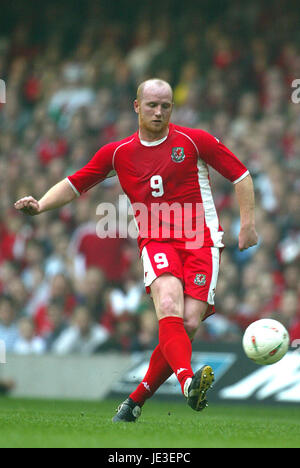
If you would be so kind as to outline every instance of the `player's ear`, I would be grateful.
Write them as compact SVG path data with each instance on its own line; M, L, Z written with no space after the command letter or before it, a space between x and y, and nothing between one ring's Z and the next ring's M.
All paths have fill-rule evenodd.
M137 98L134 102L134 109L137 114L139 113L139 104Z

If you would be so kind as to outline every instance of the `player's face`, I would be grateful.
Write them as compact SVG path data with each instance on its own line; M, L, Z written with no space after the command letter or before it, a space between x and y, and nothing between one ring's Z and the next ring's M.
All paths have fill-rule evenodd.
M139 123L140 131L145 132L149 135L153 135L153 137L158 139L164 136L168 127L173 107L172 96L172 92L169 87L162 87L164 86L156 87L154 86L145 88L143 93L140 99L134 103L135 109L139 116Z

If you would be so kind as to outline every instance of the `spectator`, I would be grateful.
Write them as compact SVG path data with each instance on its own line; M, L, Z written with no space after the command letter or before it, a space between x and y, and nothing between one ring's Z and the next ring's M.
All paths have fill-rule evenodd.
M47 310L49 323L51 330L45 334L44 338L46 343L46 347L47 351L52 351L53 344L58 340L61 335L68 327L68 322L66 319L63 304L58 300L53 300L49 305Z
M101 270L97 268L93 267L88 269L85 276L83 283L78 288L78 302L84 305L89 311L93 320L97 323L100 323L102 319L106 309L105 293L106 283L105 276Z
M175 91L174 122L186 126L202 127L223 141L250 169L254 179L257 201L256 217L260 242L258 248L243 252L237 250L238 214L229 183L210 170L211 179L225 234L225 246L216 299L218 315L198 338L240 340L240 332L255 319L281 313L287 290L300 304L299 270L300 248L300 172L299 157L300 143L299 106L291 101L291 82L300 76L300 56L297 41L290 41L298 32L296 3L290 2L282 15L282 2L275 3L270 10L268 2L256 2L250 16L248 6L239 0L227 2L221 15L211 15L211 9L196 1L188 10L183 2L153 23L151 12L159 3L141 3L124 18L111 14L116 7L98 10L92 0L87 0L82 20L68 27L69 10L67 4L60 4L60 26L45 22L41 11L33 11L35 6L20 2L11 10L9 23L4 14L0 18L1 34L5 45L0 52L0 75L7 83L7 103L0 108L0 295L13 297L15 319L23 315L34 317L38 334L53 333L48 307L56 297L64 302L64 321L72 320L75 305L82 304L89 308L96 322L106 324L115 338L115 346L127 351L133 345L137 318L139 330L149 325L137 315L143 298L140 272L131 274L140 267L139 259L133 256L131 244L125 239L99 239L96 234L96 208L101 202L118 198L121 189L117 178L111 178L82 197L75 207L67 206L54 216L49 213L29 220L9 210L15 200L32 191L38 198L57 180L83 166L102 145L133 133L136 128L136 116L127 104L134 99L137 82L152 74L171 82ZM299 309L291 307L290 323L298 323ZM64 31L64 40L60 42L58 29ZM15 327L13 318L5 330ZM300 333L292 324L294 338ZM238 307L232 299L232 293L238 300Z
M141 351L154 349L158 343L158 325L156 316L154 310L149 308L144 309L146 310L141 311L137 317L137 328L136 343L133 345L132 350Z
M136 349L136 332L137 328L136 323L136 316L133 316L127 313L123 313L121 316L115 317L112 331L110 338L105 345L104 349L114 349L124 353L128 353Z
M9 283L7 285L7 293L12 299L18 316L22 316L25 315L26 311L25 310L25 306L29 298L29 296L28 292L25 287L24 283L22 282L21 278L17 277L13 277Z
M16 312L14 302L10 296L2 296L0 299L0 340L4 341L6 348L6 352L11 352L14 350L15 344L19 336L18 329L16 322Z
M72 283L70 279L63 274L57 274L51 278L51 282L50 285L47 284L46 290L42 292L41 296L36 298L37 304L31 304L31 314L34 318L37 334L42 335L50 331L52 327L51 323L49 322L48 311L48 304L53 301L62 304L65 318L70 317L77 302L75 295L72 289Z
M56 158L60 158L66 155L68 149L66 140L65 140L57 134L56 127L53 121L49 121L44 124L43 131L42 135L37 145L36 151L42 165L47 166Z
M86 354L90 354L94 353L105 343L109 336L108 331L102 326L94 322L87 308L83 306L78 306L75 310L72 325L64 331L52 345L52 350L57 354L69 354L73 353Z
M40 337L35 335L35 331L34 322L31 318L27 317L23 317L18 323L19 331L19 337L16 341L14 345L13 352L20 355L28 355L33 354L38 355L43 354L46 350L46 345L44 340Z
M299 313L299 302L296 293L292 290L287 290L283 294L277 311L274 312L272 317L280 321L286 328L290 332L292 339L299 338L300 337L294 337L295 331L299 329L300 318Z

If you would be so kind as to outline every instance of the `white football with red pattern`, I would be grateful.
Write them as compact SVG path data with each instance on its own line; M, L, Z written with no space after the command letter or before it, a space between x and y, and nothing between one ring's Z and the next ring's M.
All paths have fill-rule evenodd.
M289 334L285 327L278 321L271 319L262 319L251 323L246 330L243 337L243 347L246 354L253 361L260 365L270 365L275 363L282 359L288 351L289 343Z

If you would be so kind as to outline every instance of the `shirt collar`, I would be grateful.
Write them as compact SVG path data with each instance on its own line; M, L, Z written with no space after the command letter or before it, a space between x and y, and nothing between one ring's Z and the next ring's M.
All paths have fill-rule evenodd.
M150 147L157 146L164 142L168 137L170 133L170 127L169 129L168 134L164 137L161 139L153 141L148 141L142 140L139 136L139 132L137 132L140 143L144 146Z

